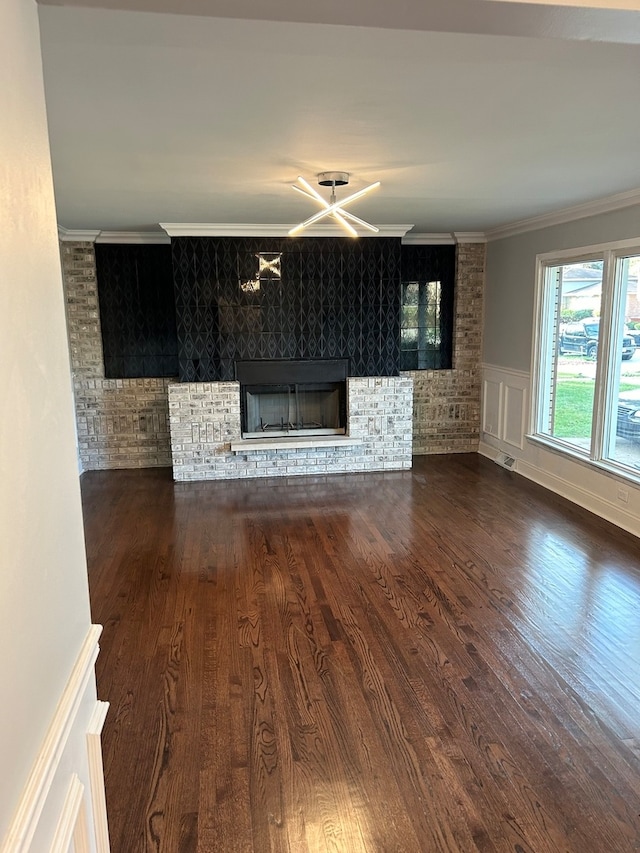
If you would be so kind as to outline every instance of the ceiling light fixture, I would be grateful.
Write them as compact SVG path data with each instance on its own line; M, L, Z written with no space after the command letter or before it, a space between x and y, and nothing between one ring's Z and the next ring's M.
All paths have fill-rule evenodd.
M317 175L319 186L331 186L331 195L328 203L303 177L299 176L298 181L304 189L292 184L292 188L306 197L318 202L322 206L321 210L289 231L288 236L294 236L309 226L328 216L332 216L347 232L351 237L357 237L358 233L351 223L354 223L373 232L378 233L380 229L343 209L345 206L380 186L379 181L372 184L338 202L336 198L335 187L349 185L349 174L345 172L322 172Z

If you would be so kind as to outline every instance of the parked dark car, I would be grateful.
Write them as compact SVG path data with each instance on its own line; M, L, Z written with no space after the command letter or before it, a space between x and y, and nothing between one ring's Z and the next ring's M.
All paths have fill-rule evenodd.
M633 342L637 349L640 345L640 330L631 328L626 330L629 335L633 340Z
M618 400L617 421L616 431L618 436L633 440L640 441L640 388L620 393Z
M559 342L559 354L572 353L580 353L591 359L597 358L599 329L599 318L595 317L568 324L561 331ZM625 329L622 345L622 360L630 360L635 352L635 342Z

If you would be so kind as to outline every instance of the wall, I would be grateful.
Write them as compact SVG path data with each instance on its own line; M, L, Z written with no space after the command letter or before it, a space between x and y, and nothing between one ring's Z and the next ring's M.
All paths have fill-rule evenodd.
M180 379L184 382L233 380L235 359L276 358L349 358L351 376L397 375L399 363L401 239L390 237L354 239L347 237L261 238L239 237L174 237L172 241ZM255 290L242 290L238 283L255 281L259 253L281 254L281 279L261 281Z
M82 470L171 466L171 452L168 410L167 389L172 380L162 378L107 380L104 375L94 248L92 242L70 242L61 243L61 253L77 422L78 452Z
M72 397L46 121L36 4L27 0L5 0L0 6L0 245L0 356L2 361L0 423L0 647L0 681L3 698L0 731L0 850L50 850L60 818L65 818L77 841L84 832L90 850L96 850L93 815L100 794L92 795L91 781L100 777L95 748L104 708L97 702L93 669L99 630L91 627L79 486L76 464ZM52 849L62 849L65 839L63 831Z
M61 244L71 354L77 412L79 452L83 470L171 465L171 441L169 432L167 390L171 381L159 379L133 380L104 380L94 253L92 243L69 241ZM414 380L413 453L477 452L480 426L480 359L481 355L485 244L460 243L457 252L453 370L406 371L402 374Z
M401 374L414 378L414 395L413 451L416 455L457 452L476 452L478 448L480 424L482 326L484 281L485 244L458 244L456 272L456 290L454 315L453 370L413 371Z
M628 493L628 500L622 504L618 496L621 478L532 442L526 436L529 429L531 390L531 354L534 323L535 267L537 254L619 240L640 238L640 205L533 231L489 243L487 251L482 412L480 452L491 458L503 459L505 454L513 459L514 470L639 536L640 532L640 487L625 479L624 488Z
M531 358L534 309L536 255L546 252L598 244L604 242L640 237L640 206L634 206L490 242L487 247L483 363L528 372Z
M178 346L176 330L175 304L171 246L167 244L127 244L99 243L94 247L97 276L100 280L98 295L104 365L104 375L108 378L150 378L178 376Z

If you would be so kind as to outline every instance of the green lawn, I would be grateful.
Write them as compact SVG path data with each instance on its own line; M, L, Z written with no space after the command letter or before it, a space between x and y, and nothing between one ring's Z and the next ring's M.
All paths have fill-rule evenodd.
M555 419L553 435L559 438L590 438L591 432L595 382L591 379L565 378L558 376L555 412ZM620 383L620 391L631 390L638 387L636 383Z

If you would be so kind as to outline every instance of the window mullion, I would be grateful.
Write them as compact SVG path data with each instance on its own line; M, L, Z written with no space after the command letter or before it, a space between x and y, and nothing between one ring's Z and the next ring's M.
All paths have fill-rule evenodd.
M606 453L607 433L612 402L612 374L617 354L612 350L617 344L617 335L612 333L612 322L619 299L616 298L615 275L615 260L612 253L610 249L603 253L603 267L601 309L598 348L598 355L595 379L593 426L591 445L591 458L596 461L601 460Z

